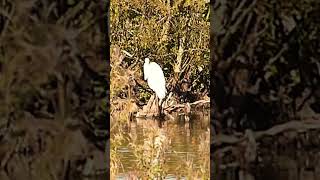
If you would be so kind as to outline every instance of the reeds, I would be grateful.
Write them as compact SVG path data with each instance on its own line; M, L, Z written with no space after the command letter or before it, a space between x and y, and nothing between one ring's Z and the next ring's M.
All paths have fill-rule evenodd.
M152 128L145 129L143 133L143 143L139 143L138 141L133 138L129 137L130 141L131 139L130 146L137 160L136 169L137 174L139 178L146 179L164 179L167 175L166 162L166 158L165 153L170 147L171 142L164 130L157 127L150 127Z

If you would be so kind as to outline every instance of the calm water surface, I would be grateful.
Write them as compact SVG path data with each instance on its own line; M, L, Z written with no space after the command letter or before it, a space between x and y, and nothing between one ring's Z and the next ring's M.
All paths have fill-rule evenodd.
M201 162L199 162L199 158L201 155L198 150L200 142L199 141L199 137L205 133L209 131L209 125L210 121L209 112L194 112L189 116L189 120L183 115L176 114L172 114L174 119L164 121L160 126L159 120L153 119L136 119L132 122L125 135L129 135L130 134L136 137L139 142L143 142L143 130L147 128L154 127L160 128L164 129L167 133L166 134L171 140L171 145L169 150L167 153L167 167L169 171L169 175L166 179L175 179L175 174L180 172L177 172L177 167L181 165L183 161L192 159L197 168ZM135 158L132 152L128 146L129 142L125 142L118 152L121 154L121 158L124 168L122 172L118 174L117 179L125 179L130 171L134 171L137 163Z
M235 161L236 158L228 158L233 153L230 153L220 159L215 157L213 160L221 163L216 163L215 171L213 176L220 180L243 180L241 179L250 180L320 180L320 152L319 148L320 144L320 130L307 132L288 132L275 136L267 136L259 142L259 147L257 151L257 156L256 161L250 163L248 167L245 168ZM232 151L236 153L236 150Z

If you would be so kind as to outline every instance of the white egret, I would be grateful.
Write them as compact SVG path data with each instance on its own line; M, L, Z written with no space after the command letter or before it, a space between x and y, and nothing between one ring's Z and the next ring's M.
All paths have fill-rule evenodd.
M147 80L149 86L156 94L156 95L159 99L159 106L161 106L162 101L165 97L166 93L165 80L164 74L161 68L157 63L153 62L150 63L150 59L149 58L145 58L144 69L144 79ZM161 111L160 112L161 114Z

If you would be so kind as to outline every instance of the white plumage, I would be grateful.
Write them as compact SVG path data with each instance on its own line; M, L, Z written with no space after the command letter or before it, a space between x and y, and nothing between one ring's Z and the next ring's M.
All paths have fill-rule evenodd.
M144 79L147 80L149 87L155 92L157 96L160 100L159 102L160 104L165 97L166 93L165 79L164 74L161 68L157 63L153 62L150 63L150 59L149 58L145 58L144 69Z

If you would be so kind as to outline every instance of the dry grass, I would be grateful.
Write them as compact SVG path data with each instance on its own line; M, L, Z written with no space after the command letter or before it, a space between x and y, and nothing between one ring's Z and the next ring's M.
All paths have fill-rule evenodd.
M135 171L131 175L137 178L148 179L162 179L167 176L166 164L167 160L165 154L170 148L170 141L169 137L163 129L149 127L144 133L143 143L138 143L134 136L124 137L122 133L127 126L130 118L130 114L137 111L137 101L144 102L150 94L142 88L137 86L134 80L143 79L142 64L143 59L148 56L152 60L162 65L168 83L168 87L173 86L184 79L190 82L192 91L196 93L208 93L209 85L209 63L209 6L203 1L196 1L192 2L186 1L150 1L135 0L131 1L113 1L110 8L111 46L111 81L110 88L111 110L111 173L113 178L121 171L122 165L117 149L123 143L125 138L130 142L130 147L137 161L136 167ZM208 159L203 159L203 164L196 173L192 162L185 162L191 166L184 174L194 175L208 180L209 164ZM203 153L208 153L208 148L205 143L209 144L206 137L202 137L203 143L199 150ZM132 57L125 55L124 51L130 53Z
M198 147L198 149L197 154L201 155L199 160L198 158L199 164L198 162L199 166L196 166L196 162L194 162L194 157L188 154L187 155L185 159L185 157L180 160L182 163L176 168L177 172L181 172L176 176L180 178L195 179L210 179L210 138L210 131L208 130L205 132L198 138L197 139L200 143Z
M81 125L82 119L95 119L88 122L94 127L92 131L99 130L106 134L106 129L97 127L95 123L101 119L105 121L106 108L106 83L103 76L106 71L106 64L100 54L104 42L97 37L102 37L102 31L97 20L103 15L99 13L99 4L92 1L73 2L75 6L68 6L61 1L59 3L43 0L28 1L0 0L0 21L1 26L0 31L0 117L0 134L6 138L0 140L0 151L2 151L2 144L9 144L15 151L5 153L10 157L7 162L1 160L3 166L7 166L10 170L6 173L9 179L79 179L84 169L75 165L76 161L85 159L90 156L91 150L97 150L78 127L88 128ZM94 74L103 78L99 79L88 74L88 70L79 57L86 57L83 62L90 67ZM78 125L74 130L68 127L70 119ZM95 170L89 169L90 174L95 174ZM83 18L77 18L80 13ZM100 140L101 145L106 142ZM18 124L23 121L23 125ZM60 130L56 133L56 129Z
M122 60L129 66L138 66L142 67L142 60L148 56L151 60L160 64L163 68L169 87L179 83L183 79L193 82L191 86L192 91L199 93L204 92L208 93L209 85L209 68L207 68L210 63L209 56L209 5L202 1L186 2L188 1L175 1L170 3L170 1L150 1L146 2L141 0L134 0L129 2L123 1L112 2L110 14L111 42L113 46L117 46L122 50L129 52L134 57L128 57ZM142 77L141 68L138 68L139 72L138 77Z
M152 127L144 130L144 134L143 143L138 143L136 139L131 137L129 138L130 142L130 146L137 160L137 164L136 173L138 178L145 179L163 179L167 176L166 161L165 153L170 147L171 142L165 133L163 129L159 129L158 127Z

